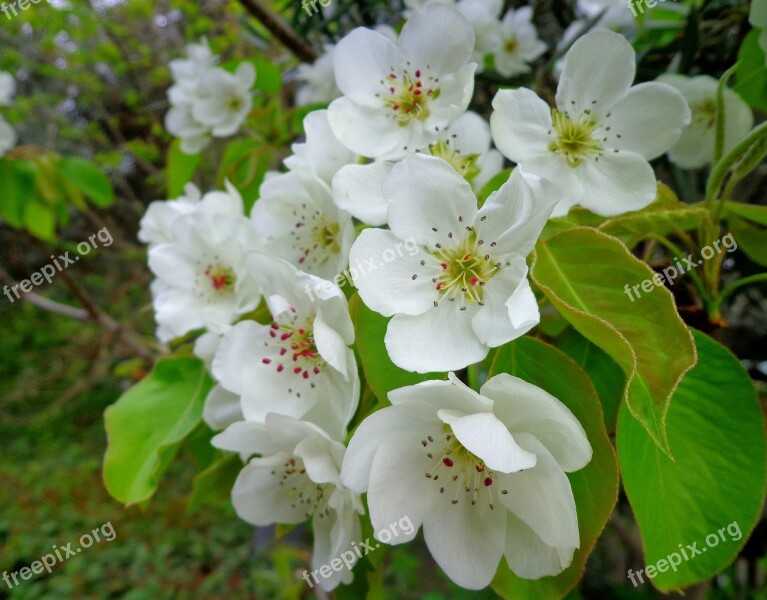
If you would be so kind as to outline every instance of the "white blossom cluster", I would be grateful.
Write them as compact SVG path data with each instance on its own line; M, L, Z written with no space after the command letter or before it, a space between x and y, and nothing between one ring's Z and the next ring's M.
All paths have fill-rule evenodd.
M488 380L477 393L452 373L485 359L490 351L528 332L541 318L529 281L527 259L548 219L578 204L606 216L644 208L656 197L656 178L648 161L681 144L700 143L704 120L692 96L711 84L676 80L634 84L635 51L622 35L599 27L576 40L564 59L554 108L528 88L504 89L495 95L490 123L469 109L478 65L491 56L495 69L508 76L524 72L547 48L538 38L527 7L501 15L495 0L461 0L456 3L409 3L409 17L399 35L359 27L346 36L304 78L304 102L330 102L329 108L311 112L304 121L306 140L293 146L282 173L269 173L249 216L236 189L204 194L190 185L181 199L152 203L142 222L140 239L148 244L158 335L163 342L199 331L195 349L217 381L205 404L204 419L218 433L213 445L240 454L245 462L231 497L239 516L255 525L312 521L315 535L313 565L325 565L360 539L361 494L365 494L375 534L406 516L416 527L388 538L393 545L410 541L421 526L433 558L456 584L476 590L489 584L502 557L519 577L533 578L557 574L569 566L580 541L574 497L566 473L585 467L593 452L585 432L568 408L542 389L504 373ZM189 47L189 59L175 62L169 119L188 149L199 150L210 135L233 134L250 104L251 71L244 64L234 76L215 69L207 45ZM389 318L384 342L390 361L406 371L448 373L443 377L389 392L389 405L364 418L347 444L348 429L360 402L360 371L354 351L355 333L345 293L333 282L348 266L377 265L351 275L360 298L369 309ZM508 180L479 205L476 192L503 168L502 154L517 165ZM337 572L320 583L327 590L351 581L352 572ZM388 251L406 242L417 248L396 260L381 261Z
M0 107L6 107L11 105L16 89L16 82L13 76L9 72L0 71ZM0 158L16 145L17 137L15 130L3 119L2 115L0 115Z
M214 56L205 40L198 44L192 44L187 47L188 58L171 61L170 66L174 84L167 92L171 107L165 118L166 129L175 137L180 138L182 151L188 154L197 154L208 145L213 137L226 137L236 134L252 108L253 98L252 88L256 78L256 72L252 63L242 62L233 74L216 65L218 58Z

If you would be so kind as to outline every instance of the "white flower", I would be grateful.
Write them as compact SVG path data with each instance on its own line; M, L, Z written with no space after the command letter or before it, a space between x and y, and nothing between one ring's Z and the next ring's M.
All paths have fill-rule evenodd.
M201 83L207 93L193 102L193 116L199 122L211 128L212 136L217 137L224 137L232 135L237 132L252 108L253 98L252 90L256 77L255 67L251 63L242 62L233 74L220 68L208 69L201 78Z
M270 177L261 185L259 199L252 209L251 216L254 226L263 240L265 251L285 259L298 268L312 274L330 280L348 265L348 253L355 235L353 222L349 214L337 208L333 201L329 187L319 179L307 174L290 172Z
M260 288L245 267L245 258L247 253L257 248L255 234L248 219L242 216L215 214L200 211L194 214L178 216L171 226L172 242L152 245L149 250L149 267L158 279L152 288L159 336L164 342L199 328L205 328L220 332L239 317L255 309L261 300Z
M10 106L12 102L12 99L16 91L16 82L14 77L9 73L4 71L0 71L0 106Z
M501 345L525 333L539 321L537 303L528 283L525 257L532 249L542 228L559 197L549 183L532 176L525 176L517 169L506 184L488 198L480 211L470 185L444 160L413 154L397 164L383 185L383 196L389 201L388 223L391 230L364 229L350 251L350 264L364 264L372 260L378 261L385 252L408 239L419 245L419 251L382 264L378 269L353 277L361 298L368 307L385 316L392 316L385 338L386 348L393 362L404 369L421 372L459 369L484 359L490 348Z
M501 42L501 24L499 20L502 9L502 2L498 0L460 0L454 8L471 24L475 34L475 44L472 59L478 63L478 73L484 69L484 58L495 50Z
M175 84L167 91L171 101L175 103L194 100L199 93L201 85L201 77L206 71L214 66L218 58L213 54L208 45L207 40L203 39L201 43L187 45L186 50L188 58L173 60L168 64Z
M608 11L617 7L624 7L629 8L625 0L577 0L576 5L578 10L588 18L592 18L595 17L604 11Z
M658 82L645 83L631 87L635 72L635 53L630 44L620 35L606 30L597 30L586 34L575 43L567 54L556 96L557 109L553 110L530 89L502 90L494 97L491 127L496 146L524 172L551 179L568 195L554 214L563 214L574 204L579 204L601 215L614 215L643 208L656 197L656 182L653 170L647 161L664 153L678 140L682 130L690 121L690 111L682 95L672 87Z
M14 129L0 117L0 157L4 156L8 151L16 145L17 139L17 135Z
M567 407L542 389L504 373L489 379L477 394L450 374L449 381L430 381L392 391L389 395L392 406L383 408L365 419L352 437L344 459L341 481L355 492L367 492L369 510L376 537L391 522L406 515L413 524L412 532L398 532L389 542L396 545L413 539L422 523L427 546L438 564L453 581L464 588L479 589L489 584L503 555L516 575L530 579L559 574L571 563L574 550L580 546L578 522L572 489L565 473L582 469L590 460L593 453L583 428Z
M713 159L716 127L717 80L707 75L702 75L690 78L682 75L662 75L656 80L674 87L680 92L688 103L692 113L692 121L683 131L679 140L668 152L670 160L682 169L695 169L711 163ZM724 152L731 149L747 135L753 125L753 116L751 108L733 91L726 87L724 92L725 124Z
M324 47L324 53L316 59L313 64L303 63L298 65L296 75L299 85L295 99L296 105L301 106L313 104L328 104L342 95L336 84L333 65L335 46L327 43Z
M299 271L283 260L258 252L248 258L250 272L259 278L273 321L269 326L248 320L237 323L224 335L213 362L213 374L225 389L240 396L243 413L247 420L262 422L271 411L316 423L336 439L343 439L347 426L357 407L360 383L354 354L347 346L354 342L354 331L345 297L337 285Z
M192 104L184 104L172 107L166 115L165 120L165 126L169 133L181 140L181 150L187 154L196 154L202 151L210 142L212 138L208 127L196 121L193 115L193 108Z
M357 556L352 546L362 538L359 516L364 511L358 495L345 488L340 480L339 474L345 451L343 444L330 438L326 433L314 425L276 414L269 414L263 424L244 421L232 425L212 440L214 446L246 456L257 454L261 456L249 460L238 476L232 491L232 502L239 517L250 523L261 526L277 523L300 523L313 517L314 543L312 568L317 570L343 554ZM331 577L319 579L319 586L329 592L341 583L349 584L354 578L350 568L332 572Z
M202 212L209 216L216 214L235 216L242 216L244 212L242 199L237 189L227 180L225 183L227 191L212 191L202 197L199 189L193 184L187 184L184 189L185 194L174 200L162 200L151 202L140 223L138 238L142 243L153 244L173 242L172 225L179 216Z
M341 167L358 161L358 157L339 142L333 133L329 123L326 110L318 110L310 113L304 118L304 127L306 138L305 143L297 143L292 145L293 154L284 160L284 164L292 171L306 172L320 179L329 186L333 177Z
M431 154L449 162L457 172L468 180L477 192L481 187L502 169L503 159L499 152L491 148L492 140L488 123L474 112L466 112L439 133L437 141L417 151ZM340 169L332 181L333 200L339 207L365 223L377 226L386 224L389 203L382 193L382 183L389 175L394 165L392 161L376 161L365 165L351 164Z
M335 56L336 82L345 96L334 101L328 109L331 126L337 138L352 151L367 157L389 159L398 158L413 150L434 142L439 131L464 112L472 96L476 64L469 62L474 42L474 34L469 24L454 10L438 4L432 4L416 12L404 26L397 44L377 32L362 28L355 29L337 44Z
M536 29L532 21L533 11L531 7L527 6L514 11L509 9L502 21L500 45L493 52L496 70L503 76L512 77L524 73L530 72L529 64L538 58L546 51L547 47L538 37Z

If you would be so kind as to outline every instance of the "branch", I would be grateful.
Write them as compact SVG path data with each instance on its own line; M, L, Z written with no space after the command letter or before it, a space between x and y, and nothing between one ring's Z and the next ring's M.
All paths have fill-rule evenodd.
M278 15L262 4L261 0L239 0L248 13L259 21L287 48L300 60L307 63L313 63L317 58L317 54L313 48L301 37Z

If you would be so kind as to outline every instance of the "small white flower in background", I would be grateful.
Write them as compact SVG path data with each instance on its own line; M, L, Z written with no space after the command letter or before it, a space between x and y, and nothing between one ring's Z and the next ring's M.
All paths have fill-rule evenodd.
M404 0L405 9L403 16L407 19L411 18L414 13L428 5L435 4L440 4L455 8L457 0Z
M327 43L324 47L324 53L315 60L313 64L303 63L298 65L295 78L299 83L295 98L296 105L301 106L313 104L328 104L342 95L336 84L333 65L335 46Z
M503 555L518 577L533 579L558 574L570 565L574 550L580 546L578 520L571 486L565 473L581 469L591 460L592 450L582 426L568 408L544 390L504 373L489 379L476 394L450 373L448 381L429 381L389 392L390 405L365 418L351 439L344 459L341 481L355 492L367 492L369 512L376 536L390 523L406 514L414 525L412 533L398 532L389 543L398 544L412 540L422 524L425 542L437 563L456 584L469 589L480 589L489 584Z
M140 227L137 238L143 243L152 244L168 243L173 241L172 225L178 217L198 212L202 212L209 216L216 214L235 216L244 216L243 202L238 190L227 180L225 183L226 191L212 191L202 196L200 190L193 184L187 184L184 189L184 195L174 200L160 200L151 202L140 222Z
M576 5L578 11L588 18L593 18L602 13L618 7L628 7L627 3L623 0L577 0Z
M173 136L181 139L181 151L190 154L199 153L208 145L213 137L227 137L237 132L252 108L253 96L252 88L256 78L256 72L252 64L245 62L240 64L233 74L215 65L218 59L209 49L206 42L187 46L188 58L175 60L169 63L175 83L167 92L171 107L165 118L165 126Z
M493 51L495 66L496 70L503 76L510 77L530 72L529 64L537 59L546 51L547 47L538 37L536 29L532 22L533 12L532 7L526 6L516 10L509 10L504 17L501 24L501 37L499 46Z
M250 272L259 279L273 320L272 325L265 325L249 320L239 322L225 333L213 361L213 374L225 389L240 396L243 414L248 421L263 422L269 412L273 412L311 421L321 427L336 439L343 439L348 425L357 407L360 383L354 353L347 347L354 342L354 331L345 297L337 285L299 271L285 261L256 251L247 258Z
M292 145L293 154L285 159L284 163L291 171L306 172L320 179L329 186L333 177L339 169L348 164L358 162L359 158L338 141L333 133L329 123L326 110L318 110L310 113L304 118L304 129L306 136L305 142Z
M303 271L329 280L344 270L348 262L348 254L355 235L354 226L350 215L335 206L330 189L323 181L308 174L297 172L289 172L268 177L260 188L260 197L252 209L251 218L264 243L264 250L286 260Z
M336 81L344 96L331 102L328 115L333 132L342 143L357 154L371 158L395 159L435 141L440 130L465 112L473 92L475 63L469 63L474 43L474 34L469 23L453 9L437 4L430 4L413 14L404 27L396 44L382 34L365 28L357 28L340 41L335 50L335 69Z
M500 17L503 3L499 0L460 0L454 8L469 22L475 32L475 44L472 59L478 63L477 73L484 69L484 58L496 50L501 42L501 28Z
M451 164L457 172L468 180L477 192L482 186L502 169L503 159L499 152L491 147L492 140L488 123L476 113L466 112L439 133L437 142L417 151L442 158ZM365 223L377 226L386 224L389 203L382 193L382 183L390 174L395 163L388 161L376 161L365 165L351 164L340 169L332 183L333 199L339 207Z
M245 261L246 254L258 248L257 239L250 222L246 217L223 214L208 214L204 210L192 214L177 216L171 227L172 242L152 245L149 250L149 265L157 280L152 288L154 306L160 340L166 341L200 328L206 328L214 332L221 332L239 317L255 309L260 302L261 294L259 285L246 268Z
M16 145L17 141L17 135L14 129L0 116L0 157L4 156L8 151Z
M566 195L554 214L565 214L572 205L579 204L601 215L614 215L640 209L652 202L656 194L656 178L648 161L661 155L677 142L683 129L690 121L690 111L682 95L669 85L656 82L644 83L631 87L636 69L634 49L621 35L605 30L597 30L586 34L575 43L565 57L565 65L557 90L555 111L529 89L500 90L494 99L491 126L494 142L500 152L516 163L521 171L554 181Z
M353 277L361 298L368 307L385 316L393 316L388 325L385 344L392 361L403 369L420 372L441 371L459 369L485 358L489 350L524 334L540 321L537 302L528 282L525 258L532 249L544 225L560 196L551 184L534 176L525 176L517 169L506 184L488 198L480 211L470 186L446 161L419 154L407 157L395 166L383 185L383 194L389 203L388 223L391 230L364 229L351 248L351 264L364 264L409 239L420 245L418 252L384 264L374 271Z
M364 512L359 496L343 486L339 474L345 451L343 444L331 438L319 428L311 424L277 414L268 414L263 425L246 421L235 423L212 440L213 445L222 449L239 453L246 458L256 454L260 455L250 459L239 474L232 490L232 502L239 517L254 525L263 526L275 523L295 524L313 518L314 546L312 569L318 569L350 550L354 555L352 543L361 540L360 514ZM349 584L353 578L352 570L333 571L331 577L320 579L319 586L326 591L330 591L342 583Z
M16 91L16 82L14 77L9 72L0 71L0 106L10 106L12 103L12 99Z
M715 143L717 92L718 81L710 76L702 75L690 78L685 76L668 74L659 76L657 81L667 84L678 90L688 102L692 115L691 123L684 129L677 143L668 151L669 159L678 166L684 169L696 169L712 163ZM753 113L749 106L733 91L728 88L724 90L725 124L724 152L730 150L747 135L753 125Z

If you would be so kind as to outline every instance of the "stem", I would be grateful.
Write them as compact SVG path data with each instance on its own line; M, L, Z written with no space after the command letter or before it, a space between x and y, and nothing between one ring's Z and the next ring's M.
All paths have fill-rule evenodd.
M720 310L722 302L728 297L732 295L737 289L753 283L767 282L767 273L762 273L743 278L725 287L712 304L712 317L714 316L719 317Z
M683 274L689 274L693 281L705 305L708 306L713 299L700 278L693 270L688 270ZM668 240L660 236L652 236L656 241L668 249L678 258L686 256L677 246Z
M281 17L262 4L261 0L239 0L243 7L265 27L288 49L300 60L307 63L313 63L317 58L317 54L314 49L289 26Z

